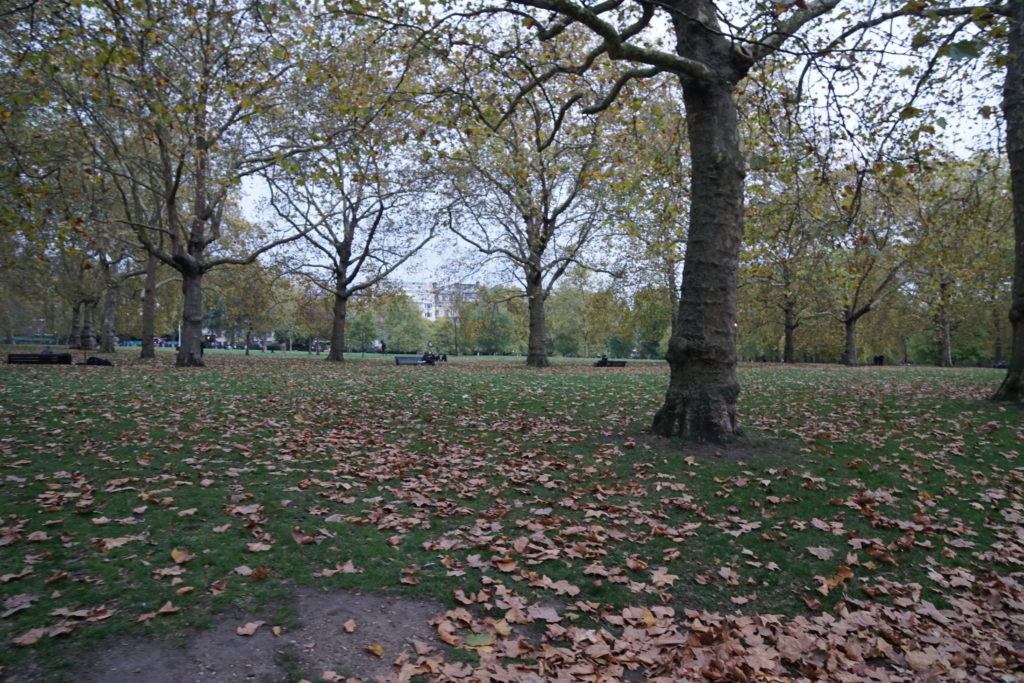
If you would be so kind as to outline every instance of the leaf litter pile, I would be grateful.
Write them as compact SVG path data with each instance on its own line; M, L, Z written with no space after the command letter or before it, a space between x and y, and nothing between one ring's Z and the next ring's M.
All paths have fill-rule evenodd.
M431 598L449 606L428 622L437 646L417 640L399 652L360 639L360 624L350 618L334 635L391 664L387 680L1006 681L1024 677L1024 480L1021 412L984 401L1000 377L995 371L753 367L742 369L742 411L749 439L736 448L690 447L644 434L668 381L663 364L609 371L571 364L535 372L510 363L464 361L430 369L356 360L340 367L302 358L212 356L201 372L122 361L117 368L0 367L0 572L2 661L12 671L31 657L61 662L105 639L129 635L166 636L229 609L264 614L297 590L360 591ZM280 616L239 620L238 640L268 633L280 638L299 626ZM328 681L358 679L340 661L335 668L299 674Z

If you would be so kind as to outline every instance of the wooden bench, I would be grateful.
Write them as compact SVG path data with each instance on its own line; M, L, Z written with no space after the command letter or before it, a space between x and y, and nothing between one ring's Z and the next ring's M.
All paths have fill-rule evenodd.
M428 363L418 356L395 356L395 365L425 365Z
M7 357L8 364L66 364L71 365L73 356L69 353L52 353L48 354L32 353L9 353Z
M625 367L627 361L621 360L607 360L605 361L599 361L594 363L594 367Z

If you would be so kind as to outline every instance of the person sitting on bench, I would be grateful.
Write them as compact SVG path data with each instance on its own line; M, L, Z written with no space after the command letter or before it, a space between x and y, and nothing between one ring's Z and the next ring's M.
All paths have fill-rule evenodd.
M598 359L598 361L593 365L596 367L608 367L608 360L607 355L601 354Z

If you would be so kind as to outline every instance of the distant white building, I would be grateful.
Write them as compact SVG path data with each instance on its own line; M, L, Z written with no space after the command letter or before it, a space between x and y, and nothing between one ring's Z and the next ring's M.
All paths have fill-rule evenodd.
M463 304L476 301L479 284L447 284L410 282L401 284L405 294L411 298L419 307L421 314L425 318L432 321L445 318L456 318L458 314L458 307Z

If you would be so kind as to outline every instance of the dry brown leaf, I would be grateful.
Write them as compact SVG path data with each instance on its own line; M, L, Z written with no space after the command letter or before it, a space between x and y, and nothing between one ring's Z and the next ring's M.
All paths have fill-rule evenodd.
M177 564L184 564L196 558L195 555L189 552L187 548L183 550L175 548L171 552L172 560Z
M168 601L156 611L159 614L170 614L175 613L180 611L180 607L177 607L172 604L172 602Z
M26 632L19 636L12 639L12 642L19 647L23 647L32 645L38 642L41 638L47 634L47 628L35 628Z
M242 626L236 628L236 633L241 636L253 636L261 626L266 623L263 621L256 621L254 622L249 622Z

